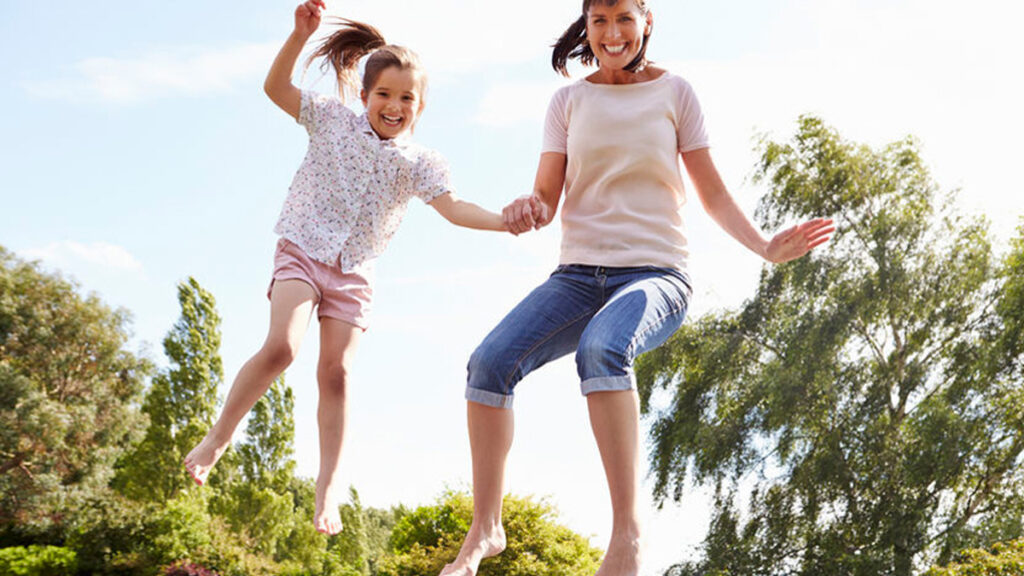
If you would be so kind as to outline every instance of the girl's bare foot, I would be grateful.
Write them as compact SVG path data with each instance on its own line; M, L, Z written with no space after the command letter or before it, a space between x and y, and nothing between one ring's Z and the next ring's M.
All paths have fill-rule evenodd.
M613 533L607 551L596 576L638 576L641 562L641 542L639 538L634 536L620 536Z
M314 523L317 531L329 535L333 535L338 533L342 530L343 526L340 516L339 507L340 502L331 486L324 482L318 480L317 484L315 504Z
M199 485L205 484L208 476L213 467L226 450L230 443L230 438L223 440L213 437L212 430L203 439L200 444L193 448L185 458L184 464L191 477Z
M470 529L455 561L445 566L439 576L476 576L480 562L485 558L495 556L503 551L506 545L506 538L503 528L500 524L489 530L479 529L474 523Z

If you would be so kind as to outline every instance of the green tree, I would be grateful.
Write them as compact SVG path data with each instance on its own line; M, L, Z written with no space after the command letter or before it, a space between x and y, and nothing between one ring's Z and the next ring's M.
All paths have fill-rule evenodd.
M657 498L680 498L689 481L716 486L715 516L704 547L704 561L677 565L670 574L907 575L931 560L946 561L962 547L1020 536L1024 494L1020 461L1024 442L1021 318L1024 307L1024 240L1019 239L1002 265L993 257L985 221L960 217L952 206L953 194L940 195L911 138L875 150L846 141L816 118L803 117L796 135L788 142L763 141L755 178L770 187L757 212L765 229L813 216L832 215L839 226L831 244L800 260L764 269L756 293L740 309L709 314L684 328L665 346L641 358L637 366L644 412L653 416L651 458ZM667 408L652 408L651 396L657 387L670 391ZM749 487L749 506L741 515L736 496Z
M1024 539L1008 542L995 544L990 550L974 549L965 550L959 553L955 562L943 567L934 567L924 573L924 576L1018 576L1024 573Z
M136 499L158 501L170 500L191 482L182 465L184 457L203 437L212 424L216 414L217 394L223 375L220 354L220 318L216 310L214 297L191 278L178 284L178 298L182 314L164 341L164 350L171 366L156 376L146 394L142 410L151 419L144 439L122 462L116 485L125 494Z
M44 272L35 263L25 263L0 246L0 545L59 539L79 504L103 490L112 476L117 455L137 441L145 424L137 406L145 378L152 372L151 364L124 349L130 336L128 312L108 308L94 295L80 297L74 284L57 275Z
M507 495L503 504L503 521L508 541L507 548L501 555L483 561L481 572L496 576L590 576L598 569L601 551L590 546L586 539L556 522L554 510L549 504ZM455 558L472 518L472 504L470 495L460 492L445 492L434 505L421 507L400 519L392 532L391 541L393 555L382 559L378 572L382 576L415 576L439 573L443 566Z
M292 457L294 452L294 397L291 388L286 385L283 376L275 380L264 396L258 401L249 415L245 438L237 447L242 480L254 486L271 489L279 493L285 493L293 476L295 463Z

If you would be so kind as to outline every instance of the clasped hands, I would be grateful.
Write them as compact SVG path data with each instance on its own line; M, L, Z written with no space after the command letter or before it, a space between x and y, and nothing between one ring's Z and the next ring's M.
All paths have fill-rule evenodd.
M502 219L508 231L516 236L534 229L539 229L549 223L552 218L551 209L542 201L534 195L530 195L517 198L502 210Z

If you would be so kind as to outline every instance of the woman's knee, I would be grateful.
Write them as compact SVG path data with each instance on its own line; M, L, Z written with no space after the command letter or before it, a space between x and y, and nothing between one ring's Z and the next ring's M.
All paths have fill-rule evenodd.
M591 378L624 374L632 363L628 353L620 343L616 343L615 339L604 337L598 334L589 334L585 332L581 339L577 348L576 359L578 373L582 381Z
M501 394L509 394L514 384L509 377L515 372L514 363L509 361L507 354L503 354L501 347L491 344L485 340L471 355L467 366L468 376L468 383L471 388L477 388Z

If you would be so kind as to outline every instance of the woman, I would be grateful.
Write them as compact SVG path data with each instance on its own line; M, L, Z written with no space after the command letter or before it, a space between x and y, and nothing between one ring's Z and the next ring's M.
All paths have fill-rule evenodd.
M687 244L681 213L685 199L678 159L680 154L704 208L728 234L767 260L776 263L796 259L827 240L833 229L829 219L815 219L766 239L736 205L719 176L710 155L699 104L686 80L648 64L645 54L654 19L644 0L584 0L582 15L557 42L552 59L555 70L565 75L568 58L579 58L586 66L597 62L597 72L555 93L547 115L543 148L532 195L515 200L502 213L509 230L516 234L550 223L565 190L560 265L546 282L532 292L486 338L470 359L467 391L469 432L473 462L474 519L457 559L442 571L443 576L473 576L483 558L499 554L506 544L501 515L505 460L513 438L512 388L525 374L551 360L575 351L578 371L610 491L613 513L612 535L598 576L625 576L639 573L641 531L635 502L640 470L639 404L632 367L636 356L665 342L682 325L692 289L686 268Z

